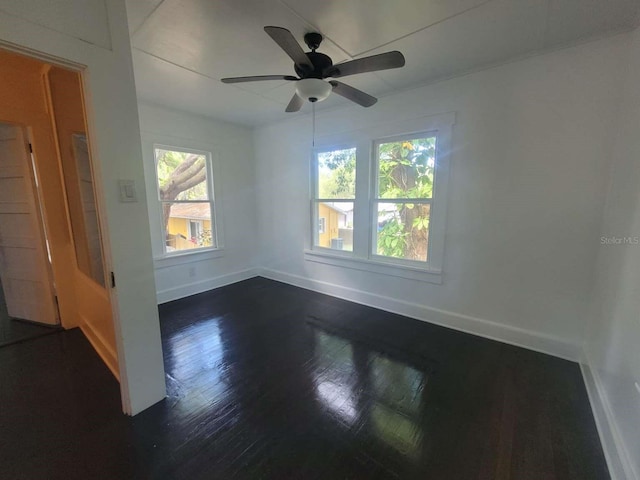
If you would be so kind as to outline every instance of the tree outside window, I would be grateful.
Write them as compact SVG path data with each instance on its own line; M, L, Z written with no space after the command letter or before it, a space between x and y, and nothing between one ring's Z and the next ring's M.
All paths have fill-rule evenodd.
M452 133L456 118L454 112L415 119L371 125L348 132L340 132L323 137L324 145L316 149L312 161L311 237L310 250L305 252L305 260L337 266L441 284L444 251L447 196ZM326 228L319 228L321 218L326 218Z
M175 251L216 246L215 235L215 224L212 213L212 199L210 194L212 190L207 167L209 155L204 152L190 152L156 146L155 152L159 199L162 206L162 219L165 238L165 252L169 253ZM195 236L192 225L199 225Z
M389 142L380 142L376 144L377 168L376 174L377 196L374 201L376 218L375 253L384 256L426 262L428 255L429 229L431 205L433 190L436 144L436 137L410 138Z

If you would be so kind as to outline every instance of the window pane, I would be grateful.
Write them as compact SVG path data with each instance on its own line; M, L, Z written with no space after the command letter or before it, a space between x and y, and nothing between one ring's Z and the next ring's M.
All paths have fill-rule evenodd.
M155 148L160 201L185 200L209 200L207 185L206 155Z
M165 225L166 237L166 252L207 247L215 247L215 233L211 213L211 206L209 202L199 202L197 203L163 203L163 210L166 221Z
M378 198L431 198L434 177L436 137L423 138L402 140L378 144L377 152L378 158Z
M314 232L315 241L315 245L338 250L353 251L353 214L354 206L353 202L316 202L316 224Z
M421 261L427 261L429 230L430 204L399 203L378 203L377 210L377 254L390 257Z
M317 198L332 199L350 199L355 198L356 156L356 148L317 153L318 170Z

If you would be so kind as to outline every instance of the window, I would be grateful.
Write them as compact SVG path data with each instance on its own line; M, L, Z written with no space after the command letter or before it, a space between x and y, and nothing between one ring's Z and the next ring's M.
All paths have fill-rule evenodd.
M455 114L443 114L410 121L378 126L336 135L334 144L328 136L327 143L314 151L312 168L311 249L305 252L305 258L310 261L439 283L441 278L444 243L446 202L452 125L455 119Z
M319 217L318 228L318 233L320 234L324 234L326 230L326 219L325 217L321 217L320 219Z
M349 251L353 251L353 220L355 189L356 163L356 149L352 148L323 151L318 151L315 156L315 163L317 167L315 198L313 207L315 218L318 219L314 233L314 245L319 247Z
M205 152L160 146L154 148L159 199L161 204L163 234L165 241L164 252L168 253L207 248L217 248L217 241L214 209L210 154Z
M376 141L374 145L375 164L374 169L376 194L371 203L373 215L373 229L372 254L387 257L403 259L418 262L428 262L429 227L430 211L432 197L435 165L436 137L432 135L424 135L401 137L392 140Z
M189 223L190 238L195 242L200 238L203 232L203 221L198 221L190 220Z

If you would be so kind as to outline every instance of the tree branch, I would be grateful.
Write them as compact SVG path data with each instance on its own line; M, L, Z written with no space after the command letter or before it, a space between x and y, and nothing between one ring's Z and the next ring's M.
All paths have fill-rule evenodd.
M188 168L181 168L182 164L173 172L165 184L160 189L160 196L162 200L172 200L176 198L178 194L200 183L206 179L206 172L204 159L203 161L196 163L192 161Z

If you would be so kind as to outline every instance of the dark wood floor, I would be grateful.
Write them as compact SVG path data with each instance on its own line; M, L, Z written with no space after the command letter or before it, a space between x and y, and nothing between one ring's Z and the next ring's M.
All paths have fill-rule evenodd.
M486 479L609 479L581 375L576 364L368 308L261 278L257 278L160 306L169 398L132 419L121 415L117 385L79 331L65 332L0 349L0 478L211 479L219 478L326 479L412 478L445 480Z
M1 285L0 286L0 347L23 341L52 333L56 331L58 327L49 327L11 318L8 313Z

